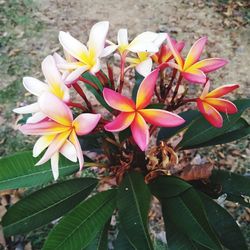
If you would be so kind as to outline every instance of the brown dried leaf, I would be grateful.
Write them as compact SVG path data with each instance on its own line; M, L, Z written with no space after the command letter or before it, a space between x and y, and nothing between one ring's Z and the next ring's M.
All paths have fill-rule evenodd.
M212 174L213 164L209 163L208 163L201 165L197 165L189 166L183 169L183 171L181 172L179 177L187 181L204 179L208 179L211 175Z

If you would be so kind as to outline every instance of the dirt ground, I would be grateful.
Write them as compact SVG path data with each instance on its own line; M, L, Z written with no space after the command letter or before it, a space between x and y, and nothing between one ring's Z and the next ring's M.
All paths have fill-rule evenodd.
M233 97L241 98L250 97L249 91L250 83L250 30L249 26L250 8L248 1L229 1L223 0L219 1L213 0L208 1L190 0L152 0L148 1L136 0L119 1L115 0L73 0L69 1L61 0L25 0L21 1L15 0L0 0L0 72L1 78L0 87L0 156L33 147L31 140L14 131L16 117L11 111L14 107L22 105L29 101L31 97L26 94L22 86L22 76L32 76L42 79L40 64L44 57L53 52L62 52L58 39L59 30L68 31L75 37L84 42L88 40L88 32L93 24L102 20L110 20L110 28L108 36L110 40L116 41L116 36L118 28L128 28L130 38L146 30L150 31L167 32L177 39L186 41L186 51L195 40L204 35L208 37L208 42L202 57L219 57L226 58L231 62L225 67L210 75L214 86L237 83L241 86ZM235 171L249 172L250 159L249 140L244 138L240 143L233 143L228 146L216 147L210 150L204 150L196 153L196 157L212 157L227 168L233 165Z

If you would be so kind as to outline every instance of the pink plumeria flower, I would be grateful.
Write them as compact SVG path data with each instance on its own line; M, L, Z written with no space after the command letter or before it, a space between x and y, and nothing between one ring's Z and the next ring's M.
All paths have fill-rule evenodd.
M41 154L43 150L47 149L42 157L36 165L40 165L50 160L54 179L57 179L59 175L58 163L59 159L59 153L63 154L67 158L71 161L76 162L78 157L80 170L83 168L84 162L82 151L77 135L79 136L89 134L96 126L100 119L100 114L95 114L85 113L78 116L74 119L71 110L64 102L54 95L52 93L46 92L39 99L38 104L41 110L49 119L36 123L21 125L20 130L23 134L34 135L39 135L41 136L35 144L33 150L33 156L36 157Z
M236 106L231 102L227 100L219 98L231 92L240 86L237 84L228 85L224 85L210 92L209 91L210 86L210 82L208 81L205 86L201 95L196 101L197 101L197 105L199 110L203 115L209 122L212 126L220 128L223 124L223 119L220 113L218 112L222 112L228 114L233 114L237 112L238 111Z
M104 126L106 130L112 132L118 132L124 130L130 126L133 138L142 151L146 151L149 141L149 130L148 126L146 122L157 126L164 127L174 127L179 125L185 122L181 117L173 113L164 110L156 109L145 109L146 106L148 106L152 97L153 96L159 70L157 69L149 74L142 82L139 88L137 93L136 102L110 89L104 87L103 94L104 98L109 105L113 108L122 112L112 121Z
M145 52L154 53L158 51L159 47L161 44L166 38L166 34L164 33L159 33L159 34L152 32L146 31L148 32L144 32L137 36L129 43L127 29L120 29L118 32L117 38L118 44L114 44L113 42L109 41L107 41L110 45L105 48L103 52L102 57L104 57L112 53L116 50L118 51L120 55L126 54L128 51L136 53L141 52Z
M158 52L153 55L152 56L153 61L157 64L159 65L163 63L165 63L169 61L174 58L172 51L169 49L168 45L164 44L163 44ZM185 45L185 43L183 41L179 42L173 39L171 39L173 44L179 53L180 52L181 52Z
M109 22L103 21L95 24L91 29L88 42L87 43L87 47L79 41L71 36L70 34L66 32L60 31L59 36L59 40L65 51L74 58L77 59L77 62L70 62L59 64L58 63L58 67L63 70L73 70L66 78L66 82L70 83L77 79L80 75L86 71L89 71L94 74L100 70L101 68L100 62L100 58L104 48L106 37L108 30L109 26Z
M196 41L192 47L191 48L185 60L182 57L176 47L173 43L171 38L167 34L167 39L168 45L175 59L176 63L173 63L169 62L169 66L171 66L179 70L184 78L189 81L195 83L205 83L207 80L205 73L210 73L208 72L214 71L224 66L229 61L219 58L212 58L206 59L199 61L200 57L205 45L207 38L203 37Z
M52 93L65 102L68 102L70 98L68 89L65 85L65 83L56 65L54 58L50 55L43 60L42 65L42 70L46 80L46 83L43 82L35 78L31 77L23 77L23 84L27 91L39 98L44 92L48 92ZM30 118L26 121L30 123L35 123L40 121L47 117L42 113L40 108L38 102L35 103L22 107L14 109L13 111L19 114L27 114L31 113L33 114Z

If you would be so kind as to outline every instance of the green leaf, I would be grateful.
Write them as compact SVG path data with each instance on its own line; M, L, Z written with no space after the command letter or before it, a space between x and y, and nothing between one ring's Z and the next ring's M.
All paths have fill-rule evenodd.
M121 228L123 229L131 245L136 249L142 249L146 250L149 249L153 249L151 240L149 236L147 225L147 221L149 208L150 204L151 196L150 192L146 184L145 184L143 176L140 173L135 172L127 173L118 190L117 200L117 204Z
M231 129L227 131L223 134L213 139L206 142L188 147L188 146L182 149L198 148L216 145L228 143L242 138L250 134L250 125L242 118L240 118L231 128Z
M86 250L108 250L108 232L110 224L110 220L108 220L108 221L105 225L97 235L95 239L85 248L83 249Z
M162 206L162 210L165 223L166 229L167 230L168 223L170 223L170 230L176 230L181 232L181 242L189 242L189 245L193 245L192 242L194 242L199 245L206 248L214 250L217 249L222 249L220 244L215 234L211 228L209 224L208 220L201 201L198 195L194 189L188 184L182 180L174 177L163 177L158 183L157 179L155 186L150 185L153 193L160 201ZM172 233L171 238L172 236L171 245L173 246L174 242L173 238L177 237ZM173 187L177 187L177 191L173 191Z
M184 136L182 140L178 145L179 148L183 148L194 146L208 141L218 136L223 134L231 128L240 117L245 110L250 107L250 99L240 99L242 100L237 100L233 103L237 106L238 110L237 114L229 115L222 114L224 122L223 121L223 126L222 128L218 128L214 127L208 123L204 117L199 118L193 122L184 135Z
M50 162L48 162L40 166L34 166L38 160L32 156L32 152L28 151L27 152L23 152L15 154L11 156L5 157L0 159L0 190L22 188L27 187L38 186L49 182L54 180L52 174ZM65 176L73 174L79 170L79 164L70 161L63 157L60 157L59 165L60 177Z
M91 178L81 178L77 179L69 180L63 182L54 184L46 187L35 192L21 200L17 203L10 207L7 212L2 219L2 223L4 228L4 232L6 236L14 235L28 232L39 227L48 223L53 220L58 218L65 214L88 196L97 184L98 180Z
M135 84L132 91L132 98L135 102L136 100L137 92L142 81L143 81L144 77L145 76L140 75L135 69Z
M76 250L81 249L88 246L108 220L111 216L115 208L116 194L116 190L112 189L98 194L84 201L66 215L51 232L48 237L42 250L67 250L72 249Z
M178 178L173 176L160 176L150 183L149 186L151 190L152 194L158 197L165 198L163 199L174 197L179 195L190 188L192 188L192 186L186 182L182 181Z
M218 195L226 194L227 198L226 199L231 201L238 202L244 206L250 207L250 178L230 172L221 170L213 170L210 180L211 184L214 185L220 186L220 191Z
M232 217L227 211L214 201L206 195L202 193L199 193L200 196L204 205L210 224L212 225L216 232L220 240L225 247L230 250L240 249L242 250L246 250L248 249L244 238L239 227Z
M120 228L116 239L114 243L114 249L117 250L135 250L138 248L133 247L130 243L126 235L122 229Z
M95 76L89 72L85 72L82 76L93 83L102 91L103 91L103 86L99 79Z
M171 128L161 128L159 131L157 138L157 142L161 141L162 140L167 140L173 136L177 134L183 130L188 127L199 117L201 117L201 115L198 111L194 110L190 110L177 114L180 116L185 120L185 123L179 126Z
M86 84L86 88L92 93L103 107L109 111L112 112L113 110L106 102L103 97L103 95L98 92L95 88L90 85Z

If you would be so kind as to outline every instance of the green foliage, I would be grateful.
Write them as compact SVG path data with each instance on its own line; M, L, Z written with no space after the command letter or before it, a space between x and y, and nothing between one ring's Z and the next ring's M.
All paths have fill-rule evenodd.
M51 170L50 161L40 166L34 166L38 160L33 157L32 152L28 151L27 152L23 152L15 154L11 156L5 157L0 159L0 190L7 189L14 189L18 188L38 186L49 182L53 180L52 172ZM72 162L61 156L59 164L60 177L70 175L78 171L79 167L78 163Z
M192 148L198 147L202 144L215 138L219 136L221 136L228 132L240 118L243 112L250 107L250 99L240 99L242 100L237 100L233 103L238 107L238 112L235 114L231 115L227 115L223 114L223 120L224 120L222 128L216 128L209 124L205 118L201 117L195 120L187 130L182 140L178 145L178 148L184 149L187 148L194 147Z
M250 207L250 179L247 177L230 172L221 170L213 170L212 174L210 178L210 185L213 186L219 186L219 191L218 195L226 194L227 196L227 200L238 202L244 206Z
M139 173L135 172L131 172L126 175L118 189L117 204L119 216L121 227L126 235L131 245L136 249L153 249L151 240L150 239L147 226L147 220L150 203L151 197L150 191L144 181L143 176Z
M158 134L157 139L158 142L162 140L167 140L169 139L191 125L198 117L201 117L201 115L198 111L194 110L190 110L177 114L180 116L185 120L185 123L179 126L171 128L162 128L160 129Z
M68 180L63 182L51 185L41 189L27 196L23 199L9 208L2 220L2 224L4 228L4 232L6 236L29 232L30 231L48 223L55 219L59 218L70 210L87 197L97 184L97 180L92 178L80 178L78 179Z
M169 249L178 249L175 244L182 244L180 243L191 245L200 245L211 250L222 249L221 245L217 238L208 221L207 216L202 203L198 195L194 189L186 184L185 182L177 178L167 177L160 177L155 182L153 188L153 194L160 200L166 229ZM171 182L171 186L167 185ZM164 194L161 190L165 190ZM173 192L173 187L176 191Z
M44 245L43 250L54 250L58 249L62 250L75 249L75 250L84 248L88 246L108 220L111 216L115 208L116 190L112 189L104 192L99 193L92 197L81 203L64 217L52 231L49 235L47 240Z
M144 76L140 75L135 69L135 82L134 87L132 91L132 98L135 102L136 100L137 92L138 90L140 85L144 78Z
M239 227L232 217L227 211L214 201L203 193L199 193L200 196L207 214L210 223L213 227L222 243L227 249L232 250L236 249L247 250L247 246L244 238Z

